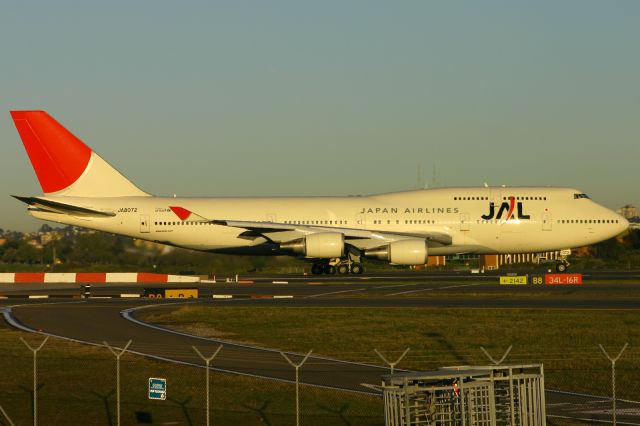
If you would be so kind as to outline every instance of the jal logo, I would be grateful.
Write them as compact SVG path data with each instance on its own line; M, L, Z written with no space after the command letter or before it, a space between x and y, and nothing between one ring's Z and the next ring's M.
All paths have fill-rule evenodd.
M496 208L495 203L491 202L489 206L489 213L481 216L485 220L497 219L501 219L505 216L505 220L516 219L530 219L530 215L523 214L523 203L519 201L516 204L515 197L511 196L508 198L508 202L502 202L496 214Z

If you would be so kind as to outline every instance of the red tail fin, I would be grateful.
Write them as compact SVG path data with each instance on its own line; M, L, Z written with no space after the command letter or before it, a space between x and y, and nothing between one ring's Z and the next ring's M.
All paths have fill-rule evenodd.
M91 149L44 111L12 111L11 114L44 193L51 193L65 189L75 182L85 170L91 157Z

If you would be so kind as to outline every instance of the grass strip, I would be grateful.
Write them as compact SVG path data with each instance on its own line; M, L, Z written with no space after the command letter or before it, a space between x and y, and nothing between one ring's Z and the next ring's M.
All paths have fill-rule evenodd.
M138 315L142 320L206 337L218 338L282 350L304 352L313 349L315 354L359 362L382 363L372 349L377 349L390 358L400 355L408 346L412 349L398 367L419 370L428 370L451 365L485 365L489 362L480 350L481 345L498 359L511 344L513 348L505 363L544 363L547 388L601 395L611 395L611 366L599 349L598 343L614 354L627 342L631 345L617 363L618 397L640 401L640 383L637 379L640 366L640 343L637 331L640 326L640 315L634 310L480 309L420 308L318 308L296 307L240 307L213 305L191 305L179 307L160 307L141 311Z

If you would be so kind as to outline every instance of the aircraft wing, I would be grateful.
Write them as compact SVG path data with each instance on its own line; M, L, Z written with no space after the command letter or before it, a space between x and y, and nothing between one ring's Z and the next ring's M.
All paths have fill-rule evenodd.
M245 236L262 236L274 242L284 242L307 235L320 232L336 232L341 233L345 236L345 240L349 241L354 245L358 247L357 240L371 240L378 241L382 244L398 240L410 238L424 238L428 242L430 246L446 246L452 244L452 237L446 233L423 232L410 233L381 231L336 227L326 227L315 225L288 224L273 222L260 222L225 220L213 220L211 222L217 225L246 229Z

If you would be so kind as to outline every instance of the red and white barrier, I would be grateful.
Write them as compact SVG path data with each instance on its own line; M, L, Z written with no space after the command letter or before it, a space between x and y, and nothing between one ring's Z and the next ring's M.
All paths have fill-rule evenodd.
M15 279L15 274L13 273L0 273L0 283L13 283Z
M0 283L107 283L193 283L200 282L200 277L149 273L144 272L120 273L28 273L18 272L16 273L0 273Z

